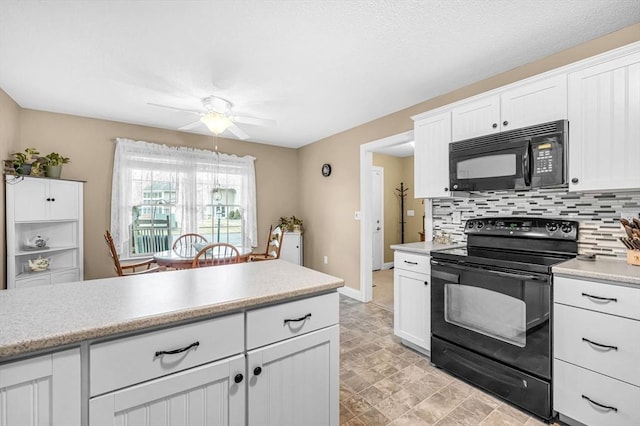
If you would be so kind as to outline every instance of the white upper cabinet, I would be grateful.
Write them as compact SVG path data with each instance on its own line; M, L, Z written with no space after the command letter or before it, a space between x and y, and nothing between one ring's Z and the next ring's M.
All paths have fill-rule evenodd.
M414 178L415 198L441 198L450 196L449 188L448 153L449 142L451 141L451 113L447 111L439 114L418 119L414 122L414 137L415 141L414 152Z
M568 111L570 124L569 167L570 191L636 190L640 188L640 53L633 53L603 62L569 74L568 81L569 96Z
M567 90L566 73L554 76L532 81L514 87L501 92L475 99L467 103L463 103L452 109L452 140L457 141L499 132L567 118Z
M16 188L13 199L14 213L14 218L16 222L27 221L50 220L69 220L78 219L80 213L78 209L79 194L81 187L78 182L38 178L24 178L24 180L12 184Z

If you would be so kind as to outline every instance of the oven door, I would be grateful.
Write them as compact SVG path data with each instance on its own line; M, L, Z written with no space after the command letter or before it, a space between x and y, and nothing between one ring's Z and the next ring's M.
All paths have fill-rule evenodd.
M489 269L489 267L436 260L432 260L431 276L432 280L431 297L432 335L544 379L551 379L551 357L550 320L551 288L549 275L502 269Z
M531 156L529 139L520 139L507 141L499 140L484 143L478 143L474 140L450 143L449 148L449 166L450 188L454 191L466 191L516 189L529 189L531 184Z

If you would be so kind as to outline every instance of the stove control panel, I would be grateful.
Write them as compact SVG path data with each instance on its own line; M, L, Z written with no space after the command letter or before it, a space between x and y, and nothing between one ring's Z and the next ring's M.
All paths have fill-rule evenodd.
M526 217L502 217L500 218L480 218L468 220L465 227L465 234L524 237L554 239L571 240L577 241L578 231L578 222L569 220Z

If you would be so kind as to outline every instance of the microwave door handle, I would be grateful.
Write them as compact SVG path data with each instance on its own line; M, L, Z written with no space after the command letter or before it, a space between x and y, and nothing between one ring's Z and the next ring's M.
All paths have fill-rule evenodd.
M522 163L522 171L524 182L527 187L531 186L531 160L530 140L526 141L525 149L523 154Z

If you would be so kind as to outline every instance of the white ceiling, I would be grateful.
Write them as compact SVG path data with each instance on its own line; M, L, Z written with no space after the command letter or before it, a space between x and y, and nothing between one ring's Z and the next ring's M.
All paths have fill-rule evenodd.
M129 1L123 0L63 1L59 0L39 1L0 0L0 85L21 107L165 128L174 130L197 119L197 115L146 105L155 103L199 110L202 98L212 94L231 100L236 114L277 120L276 127L241 126L251 141L289 147L299 147L496 74L530 62L640 21L639 0L423 0L281 1L275 0ZM188 131L209 134L203 125Z

